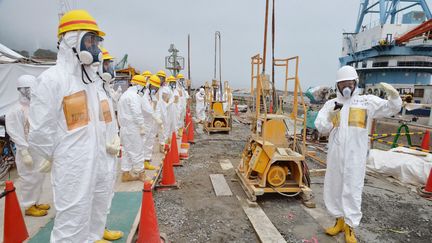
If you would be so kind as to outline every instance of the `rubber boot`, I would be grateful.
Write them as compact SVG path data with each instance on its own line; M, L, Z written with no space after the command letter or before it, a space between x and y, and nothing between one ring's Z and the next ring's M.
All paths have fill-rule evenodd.
M124 182L133 181L135 181L139 180L138 176L137 175L133 175L131 172L127 171L126 171L122 173L121 181Z
M38 209L45 210L49 210L51 208L49 204L38 204L36 205L35 205Z
M155 166L154 166L150 164L150 161L146 160L144 163L144 168L147 170L156 170L160 168Z
M353 228L352 229L349 225L345 224L344 230L345 234L345 242L348 243L357 243L357 240L356 240Z
M25 215L30 216L37 217L41 217L47 215L48 213L47 211L42 209L39 209L34 205L29 208L25 210Z
M337 218L334 226L326 229L325 232L329 235L334 236L338 234L344 230L345 224L344 220L341 216L340 218Z
M142 181L143 182L147 180L147 175L146 177L145 171L141 171L143 172L139 172L138 175L138 180Z
M123 235L124 235L122 231L118 231L105 229L104 231L103 238L103 239L111 241L114 241L119 239L123 237Z

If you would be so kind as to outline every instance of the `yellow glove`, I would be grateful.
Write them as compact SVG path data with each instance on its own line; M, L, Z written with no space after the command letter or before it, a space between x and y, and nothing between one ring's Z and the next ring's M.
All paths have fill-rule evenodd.
M382 82L378 85L387 93L389 99L395 99L399 97L399 92L391 85L387 83Z

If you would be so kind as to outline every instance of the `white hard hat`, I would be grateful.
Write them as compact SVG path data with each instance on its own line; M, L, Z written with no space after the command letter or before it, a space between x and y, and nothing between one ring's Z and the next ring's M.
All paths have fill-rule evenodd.
M31 75L23 75L19 77L17 81L17 88L26 87L33 87L36 82L36 77L35 77Z
M336 78L336 83L338 82L350 80L356 80L357 83L358 79L358 75L354 67L350 66L343 66L337 71Z

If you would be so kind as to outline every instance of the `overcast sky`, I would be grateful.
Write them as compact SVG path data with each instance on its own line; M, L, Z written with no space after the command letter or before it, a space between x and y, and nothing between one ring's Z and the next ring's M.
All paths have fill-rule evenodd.
M214 32L220 30L222 37L222 80L228 80L234 88L248 88L250 84L250 56L262 52L264 20L265 0L95 0L93 1L69 1L72 7L86 9L92 14L101 29L106 32L104 45L119 61L126 52L129 56L129 63L141 71L148 70L155 72L164 67L164 57L168 55L169 44L174 43L180 51L180 55L187 57L187 34L191 34L191 76L195 87L213 78L214 56ZM338 59L341 53L342 33L354 31L360 0L276 0L276 34L275 57L282 58L297 55L301 57L300 68L300 78L303 89L319 84L332 84L339 64ZM60 5L56 0L0 0L0 43L17 50L27 50L32 52L39 48L55 50L57 39L56 35ZM282 87L282 80L277 80L278 87Z

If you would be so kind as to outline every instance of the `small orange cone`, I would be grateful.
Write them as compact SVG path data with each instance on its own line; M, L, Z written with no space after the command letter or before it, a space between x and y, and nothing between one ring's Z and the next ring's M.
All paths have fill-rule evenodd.
M238 116L239 114L238 105L236 101L235 106L235 115Z
M186 127L183 131L182 139L180 147L179 155L180 159L188 159L188 155L189 145L186 131Z
M273 102L270 102L269 114L270 112L272 115L273 111Z
M421 148L425 150L429 150L430 140L430 134L429 130L426 130L421 144Z
M187 127L183 129L183 131L181 143L183 144L184 143L188 143L188 138L186 130L189 128Z
M159 231L157 217L155 210L151 187L153 187L151 183L146 181L144 184L143 195L142 200L141 213L139 227L138 239L137 242L140 243L156 243L165 242L161 238Z
M168 186L176 184L176 181L174 171L172 164L168 155L164 157L163 163L162 174L162 178L160 184L164 186Z
M169 153L171 153L171 162L173 166L181 166L179 155L177 141L176 134L177 133L173 132L171 145Z
M190 120L190 122L188 130L188 142L192 144L196 143L194 141L194 125L192 120Z
M5 181L5 190L1 196L6 196L5 201L4 226L4 238L3 243L17 243L22 242L29 237L18 200L16 195L15 188L12 181Z
M424 190L427 192L432 193L432 168L431 168L428 178L426 185Z

